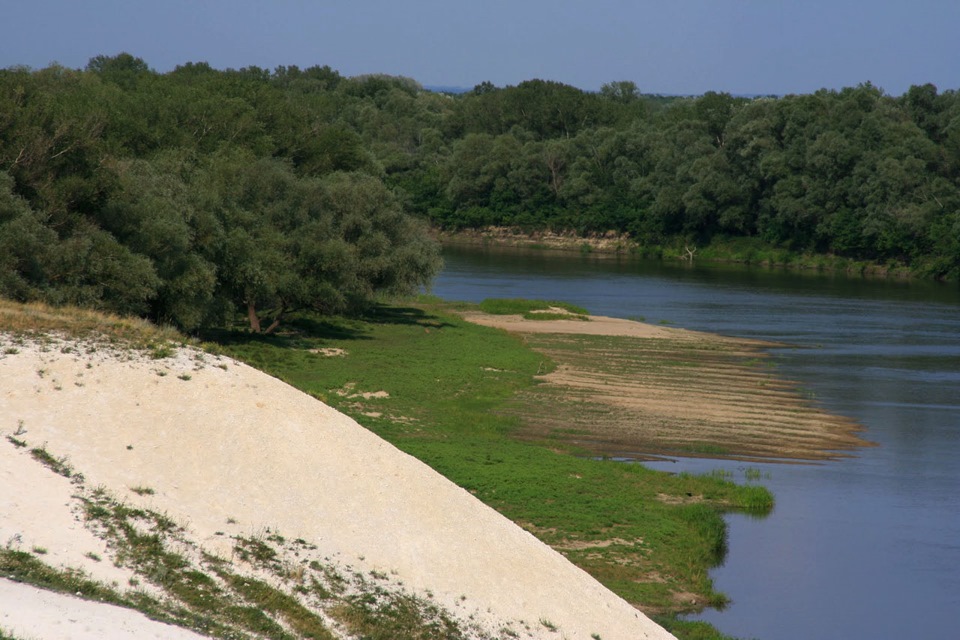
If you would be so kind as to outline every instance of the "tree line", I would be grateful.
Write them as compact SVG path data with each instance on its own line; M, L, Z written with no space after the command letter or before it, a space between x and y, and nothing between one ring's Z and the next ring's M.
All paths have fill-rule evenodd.
M941 93L932 85L914 86L902 97L890 97L869 83L846 89L780 97L739 98L719 93L656 102L630 91L606 91L591 95L547 83L526 83L517 87L465 96L455 109L460 118L441 153L397 178L418 196L418 207L437 225L456 228L496 225L627 233L646 246L675 242L707 245L718 239L749 238L754 245L846 257L854 260L905 265L925 276L957 278L960 273L960 95L953 91Z
M273 331L290 311L307 308L327 312L358 309L382 293L409 293L428 282L440 267L438 248L429 238L425 221L409 214L400 195L385 184L383 167L339 112L347 102L359 107L364 100L332 92L342 78L327 68L269 74L255 69L221 73L204 64L187 64L168 74L156 74L140 59L125 55L94 58L83 71L53 66L42 70L8 69L0 72L0 295L17 300L75 304L142 316L187 330L224 323L242 314L253 331Z
M381 292L410 292L431 279L441 264L425 226L458 229L498 225L523 228L626 233L645 246L680 241L704 246L718 239L747 238L764 246L902 264L931 277L960 276L960 97L925 84L893 98L870 84L807 95L744 98L712 92L696 97L646 96L630 81L610 82L595 94L551 81L532 80L502 89L486 82L459 96L427 91L410 78L374 74L348 78L325 66L215 70L205 63L189 63L159 74L138 57L97 56L82 70L60 67L0 69L0 295L16 299L79 304L141 315L189 329L244 314L253 330L270 330L291 310L307 307L330 312L360 307Z

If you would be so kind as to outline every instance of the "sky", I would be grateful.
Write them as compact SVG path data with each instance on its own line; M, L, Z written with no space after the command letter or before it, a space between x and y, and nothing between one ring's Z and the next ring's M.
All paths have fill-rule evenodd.
M501 87L536 78L561 82L592 91L611 81L630 80L644 93L695 95L713 90L739 94L791 94L872 83L891 95L900 95L914 84L934 83L941 91L960 88L960 0L282 0L0 0L0 69L21 64L38 70L55 62L69 68L83 68L91 57L126 52L145 60L151 68L162 73L187 62L206 62L218 69L226 68L328 65L347 76L378 72L411 77L426 86L472 87L486 80Z

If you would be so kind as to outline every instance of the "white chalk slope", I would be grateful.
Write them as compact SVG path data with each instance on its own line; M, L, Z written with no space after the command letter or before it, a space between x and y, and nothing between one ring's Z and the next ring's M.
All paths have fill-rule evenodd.
M414 458L403 453L328 406L278 380L230 359L201 363L186 349L170 360L124 360L115 356L65 354L28 345L0 357L0 431L44 447L55 456L66 456L73 467L84 474L88 486L103 486L121 498L165 513L188 528L193 539L215 552L227 552L225 536L271 530L318 545L321 553L363 569L387 572L420 594L429 590L439 603L473 613L494 629L507 622L525 620L534 637L588 639L595 633L605 640L673 637L557 553ZM99 579L126 586L124 571L84 556L102 544L72 516L69 484L5 441L0 441L0 543L13 540L25 550L41 545L47 562L80 567ZM9 627L31 638L63 637L36 624L34 628ZM0 590L0 628L12 604ZM128 489L149 486L156 494L140 497ZM536 623L547 619L557 632Z

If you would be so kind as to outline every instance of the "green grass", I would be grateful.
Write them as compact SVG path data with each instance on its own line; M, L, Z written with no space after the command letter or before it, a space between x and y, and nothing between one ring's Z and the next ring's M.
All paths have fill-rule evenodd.
M698 262L737 263L775 268L783 268L800 271L845 273L849 275L893 275L899 277L922 275L922 267L918 266L911 268L904 264L894 261L886 263L880 262L860 261L841 256L812 253L808 251L798 251L785 246L771 245L755 237L716 237L707 245L700 247L694 259ZM680 258L684 253L678 244L665 249L664 258Z
M264 582L250 577L221 572L220 576L249 603L257 610L282 618L297 635L295 637L323 640L331 639L335 637L327 628L319 616L302 605L292 596Z
M683 446L683 449L692 454L702 455L725 456L730 455L730 450L726 447L708 442L694 442Z
M538 384L534 375L553 365L512 335L464 322L433 298L415 306L376 308L363 318L345 319L299 316L292 319L284 335L265 337L238 331L206 336L219 342L223 350L335 406L408 453L414 455L559 550L620 595L653 611L680 612L727 601L713 589L707 570L721 561L726 547L723 509L769 511L773 499L762 487L745 488L723 478L668 475L638 465L590 459L563 444L523 442L512 437L521 424L504 410L515 395ZM348 386L355 392L388 391L388 398L350 399L336 392ZM325 358L308 350L325 346L347 349L348 357ZM512 301L495 306L504 314L555 303L527 303L519 307ZM674 593L697 593L697 603L677 602ZM631 544L588 547L589 543L624 539ZM686 504L687 496L701 496L699 504Z
M363 594L349 596L340 604L329 610L330 615L356 637L372 640L393 640L397 638L406 638L412 640L460 640L467 637L462 629L443 611L425 599L374 588Z
M538 622L549 631L555 632L559 629L551 621L547 619L541 618Z
M56 473L65 477L70 478L73 474L73 470L68 461L65 457L57 458L50 454L44 446L31 449L30 452L35 459L49 468ZM17 442L10 440L16 446Z
M686 621L664 616L655 616L654 620L677 637L686 640L736 640L736 638L720 633L711 625L707 623L699 621Z
M136 487L132 487L129 489L133 492L141 496L155 495L155 490L150 487L142 486L137 486Z
M86 598L125 606L125 600L111 589L102 584L89 579L77 571L62 571L49 566L31 553L7 548L0 548L0 574L9 579L34 585L52 591L81 595Z

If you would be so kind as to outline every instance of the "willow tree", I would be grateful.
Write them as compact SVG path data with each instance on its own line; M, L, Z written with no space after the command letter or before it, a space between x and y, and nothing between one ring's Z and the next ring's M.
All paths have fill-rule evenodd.
M245 313L252 332L272 333L291 310L310 309L328 313L356 309L380 294L408 294L427 284L440 268L439 250L430 239L423 223L405 213L395 195L377 178L361 173L335 173L319 178L299 178L285 163L270 159L252 159L239 154L225 156L208 168L205 181L208 190L206 206L217 212L223 236L216 254L210 258L217 267L220 296Z

